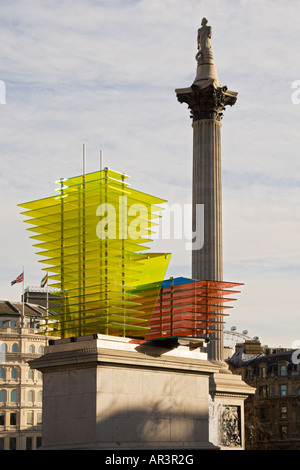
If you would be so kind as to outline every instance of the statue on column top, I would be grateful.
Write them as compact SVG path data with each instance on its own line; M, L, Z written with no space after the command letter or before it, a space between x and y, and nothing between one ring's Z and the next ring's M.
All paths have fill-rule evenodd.
M208 22L206 18L202 18L201 27L198 31L197 42L198 51L195 57L199 65L203 63L207 63L212 64L213 62L213 54L211 48L211 44L210 40L212 36L212 30L211 26L207 26Z

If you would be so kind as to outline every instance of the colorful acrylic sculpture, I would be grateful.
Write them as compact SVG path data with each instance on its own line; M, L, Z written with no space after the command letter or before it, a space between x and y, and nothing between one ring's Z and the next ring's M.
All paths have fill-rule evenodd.
M96 333L118 336L140 337L144 338L149 328L150 322L157 297L153 296L145 309L140 295L148 290L147 286L151 285L158 295L170 258L170 254L150 254L146 245L151 239L151 234L160 217L160 204L167 201L130 188L127 182L128 176L108 169L102 171L59 180L58 195L18 205L27 210L21 213L30 218L24 221L33 226L27 229L36 234L30 237L38 242L34 246L41 250L37 254L44 258L39 261L47 265L43 270L49 272L49 285L56 288L55 302L58 306L49 308L56 315L47 316L45 334L61 337L81 336Z
M224 310L230 308L226 303L237 299L228 298L228 295L239 293L239 291L230 289L243 284L229 282L211 281L206 280L200 281L184 278L176 278L163 282L152 317L149 330L146 335L146 340L179 336L204 337L209 338L210 334L216 326L223 323L222 317L227 315Z

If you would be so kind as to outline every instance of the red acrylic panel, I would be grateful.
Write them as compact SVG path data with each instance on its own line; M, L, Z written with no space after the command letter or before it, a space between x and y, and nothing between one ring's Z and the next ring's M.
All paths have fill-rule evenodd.
M150 323L150 329L146 335L145 340L171 337L174 336L203 336L208 337L216 325L223 324L222 317L227 316L224 310L232 307L224 304L237 300L233 298L228 298L229 295L241 292L231 289L244 284L220 281L192 281L180 284L170 285L166 287L162 287L153 312L152 319Z

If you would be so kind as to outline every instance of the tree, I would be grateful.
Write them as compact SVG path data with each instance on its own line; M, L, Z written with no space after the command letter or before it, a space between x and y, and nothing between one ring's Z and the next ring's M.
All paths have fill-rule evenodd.
M270 441L271 433L268 424L263 423L263 415L266 409L262 400L258 398L257 394L256 394L246 399L244 408L245 418L245 446L246 450L265 450L270 449Z

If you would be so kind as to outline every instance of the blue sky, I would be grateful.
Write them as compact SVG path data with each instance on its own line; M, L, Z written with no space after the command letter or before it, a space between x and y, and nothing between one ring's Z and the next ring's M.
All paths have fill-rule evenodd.
M206 17L213 29L212 45L220 83L239 93L236 106L226 109L222 129L224 276L226 280L246 283L227 320L226 329L234 325L240 330L247 329L252 336L259 336L263 344L289 346L300 337L300 326L298 296L300 277L300 259L299 236L300 228L299 193L300 171L300 106L292 103L292 83L300 78L300 6L297 0L158 0L123 1L35 0L0 0L0 79L6 83L6 104L0 105L1 135L0 196L2 219L0 234L0 299L20 300L20 285L10 286L10 282L25 268L26 285L39 285L43 274L16 204L54 194L56 180L82 173L82 143L87 147L87 172L99 169L99 150L103 149L104 165L130 175L132 187L167 199L170 204L191 202L192 132L188 109L176 101L175 89L190 86L196 75L196 36L202 17ZM156 240L152 250L174 252L167 276L190 276L190 254L184 250L184 241Z

